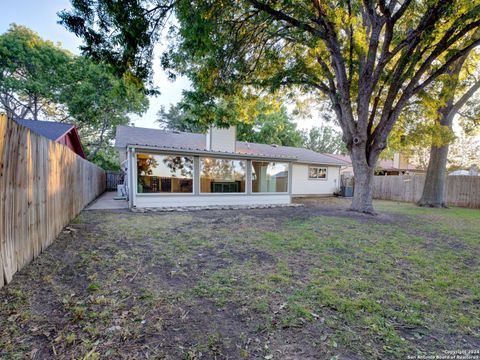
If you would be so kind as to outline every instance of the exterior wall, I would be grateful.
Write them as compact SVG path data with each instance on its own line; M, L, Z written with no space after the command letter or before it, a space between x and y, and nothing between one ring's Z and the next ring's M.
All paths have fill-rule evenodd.
M290 163L289 170L289 183L288 193L253 193L251 187L251 160L247 160L247 170L246 193L224 193L208 194L200 193L199 174L199 160L198 156L194 156L194 179L193 183L194 191L192 194L168 194L164 193L154 194L138 194L136 184L137 180L136 167L136 157L135 152L133 149L128 152L128 179L130 195L130 207L144 208L155 207L198 206L244 205L289 204L292 196L331 195L340 187L340 166L327 166L327 179L308 179L309 164L304 164Z
M255 205L278 204L286 204L290 203L290 195L286 194L273 195L269 194L255 195L238 194L232 195L219 194L211 195L187 195L183 194L175 195L166 195L162 194L158 195L154 194L141 195L137 194L135 200L135 204L137 208L160 207L195 206L206 206L229 205Z
M208 150L217 151L231 152L235 152L236 142L236 126L232 126L228 128L222 128L212 127L208 130L207 135L206 144Z
M292 169L292 196L311 195L331 195L336 191L337 191L340 185L340 166L327 166L327 179L309 179L308 174L309 164L293 164ZM320 165L311 165L314 166L322 166Z
M127 153L123 150L121 150L118 152L119 156L119 161L121 165L127 158Z

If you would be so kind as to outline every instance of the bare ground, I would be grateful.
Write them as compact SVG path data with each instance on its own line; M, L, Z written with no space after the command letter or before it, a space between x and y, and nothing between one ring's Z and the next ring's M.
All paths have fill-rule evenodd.
M136 358L193 359L324 359L405 358L409 355L441 354L444 349L480 349L480 323L479 254L480 211L476 210L417 209L411 205L383 202L377 204L381 215L374 217L349 212L345 199L303 199L305 207L249 210L203 211L180 213L133 213L126 211L84 211L38 259L17 274L13 282L0 291L0 356L5 359L24 358L42 359L99 358L131 359Z

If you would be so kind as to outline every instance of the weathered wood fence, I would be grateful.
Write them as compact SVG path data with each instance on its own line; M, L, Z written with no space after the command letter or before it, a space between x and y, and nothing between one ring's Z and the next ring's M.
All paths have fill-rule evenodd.
M375 176L374 183L374 198L379 199L400 201L409 202L417 202L421 197L425 181L425 175L413 175L411 176ZM447 176L446 180L445 195L445 200L448 205L455 206L473 208L480 208L480 177L476 176Z
M0 288L6 283L10 282L14 274L36 257L51 244L62 229L72 219L90 202L105 190L105 174L102 169L78 156L65 146L38 135L10 120L0 113Z

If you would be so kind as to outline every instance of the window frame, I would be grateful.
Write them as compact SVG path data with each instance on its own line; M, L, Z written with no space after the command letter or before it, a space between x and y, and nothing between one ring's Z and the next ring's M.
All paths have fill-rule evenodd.
M276 161L266 160L256 160L252 159L250 163L250 171L251 175L250 182L251 195L275 195L277 194L281 195L290 194L290 189L291 185L290 183L292 168L290 164L290 162ZM285 192L256 192L253 190L254 172L253 162L259 162L263 163L267 162L270 163L274 163L285 164L287 168L287 188Z
M189 155L173 153L158 153L154 152L142 151L139 149L134 152L134 166L133 166L135 174L135 184L133 187L135 192L135 196L147 196L145 197L154 196L194 196L195 194L196 179L195 178L195 155ZM191 158L193 163L192 184L192 192L152 192L146 193L138 192L138 183L139 179L138 168L138 155L141 154L156 156L173 156L178 157Z
M198 178L199 184L198 195L201 196L242 196L248 195L247 189L248 177L248 163L247 159L234 159L225 157L211 156L198 156L198 167L199 165L198 174ZM201 192L202 166L202 159L207 159L205 158L223 160L239 161L243 161L245 164L245 176L244 174L245 179L244 192Z
M309 165L308 168L307 176L308 180L327 181L328 179L328 166L323 166ZM325 169L325 178L313 177L310 176L311 172L311 169L317 169L317 175L319 169Z

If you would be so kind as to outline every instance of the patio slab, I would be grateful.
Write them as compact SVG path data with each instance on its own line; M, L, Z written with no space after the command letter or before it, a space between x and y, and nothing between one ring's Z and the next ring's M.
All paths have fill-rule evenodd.
M100 210L123 209L128 209L128 202L125 200L115 200L114 198L117 194L117 192L105 192L93 202L84 209L87 210Z

